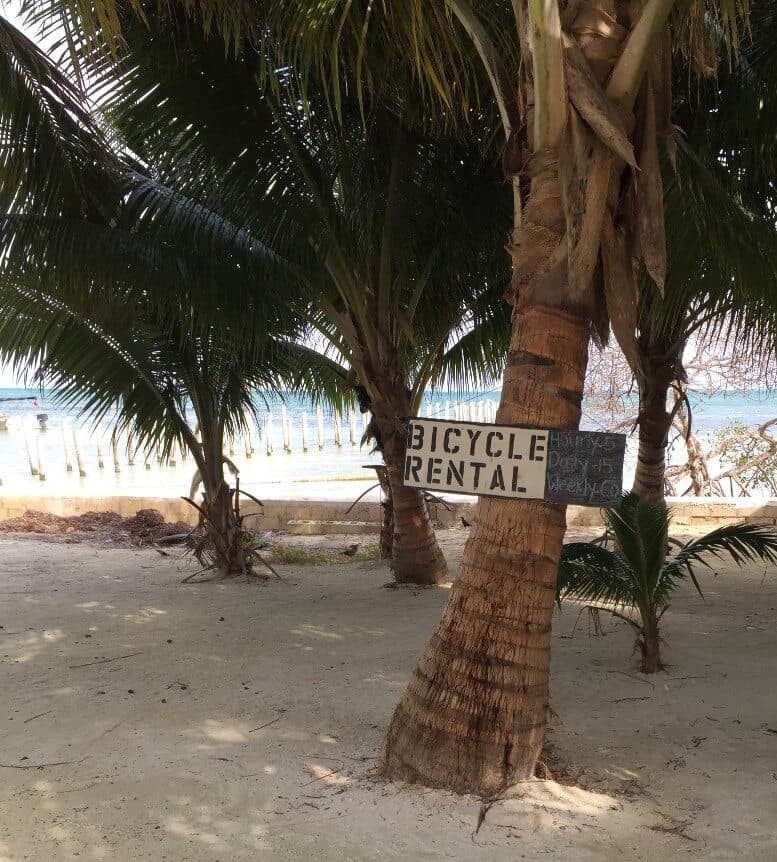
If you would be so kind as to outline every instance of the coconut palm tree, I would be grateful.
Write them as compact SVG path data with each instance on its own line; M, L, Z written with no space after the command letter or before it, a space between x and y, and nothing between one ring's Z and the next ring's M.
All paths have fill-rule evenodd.
M166 458L176 445L192 454L203 493L198 506L202 536L195 550L203 565L221 577L252 573L251 537L240 526L238 491L225 477L224 438L243 430L247 419L257 419L256 397L259 391L289 389L342 399L340 367L320 354L295 342L301 331L274 290L258 291L255 269L265 266L261 249L248 254L234 242L229 260L202 254L173 241L148 236L123 218L117 226L24 215L0 218L0 246L7 251L0 273L0 358L31 374L37 384L51 386L53 399L97 423L110 418L117 432L130 430L139 447L149 452L158 447ZM181 206L175 225L182 233L191 227ZM187 409L193 410L197 428L188 425Z
M636 336L623 346L639 387L639 450L633 491L643 497L663 498L667 440L672 420L666 401L670 387L682 392L686 382L682 356L690 339L698 335L722 334L741 351L765 355L774 350L777 304L773 296L777 280L777 232L775 228L773 175L777 160L777 131L775 127L775 82L771 79L772 67L761 60L761 46L774 44L774 22L765 3L753 6L751 23L755 40L732 64L723 59L714 81L704 82L692 89L678 87L675 99L675 164L664 165L668 252L667 285L663 298L642 280Z
M340 401L343 376L337 364L298 342L306 327L291 313L294 281L284 263L263 244L134 169L110 146L84 105L83 93L35 45L4 19L0 19L0 61L5 67L0 86L0 198L0 356L23 372L33 367L36 382L53 386L55 399L80 410L97 424L118 407L117 430L130 427L139 445L169 453L176 443L192 453L204 492L200 505L204 537L197 554L222 577L252 570L248 539L240 525L235 491L224 478L224 434L235 433L256 410L254 399L259 388L288 388ZM164 206L165 221L152 229L151 199ZM197 241L204 224L211 225L207 249ZM187 424L186 411L192 405L199 434Z
M387 468L393 506L394 533L391 562L396 581L435 585L447 579L446 563L435 536L423 492L403 486L406 417L418 414L423 392L440 379L458 388L498 377L509 332L509 316L502 297L510 275L504 256L492 237L509 229L509 205L499 164L485 155L475 134L453 136L427 130L409 98L378 106L366 113L354 97L340 100L339 121L332 120L323 94L309 84L301 100L302 82L285 66L261 92L255 85L257 54L245 49L237 58L225 56L223 44L187 22L148 29L127 18L119 62L100 67L109 122L133 152L207 205L208 218L215 209L286 259L299 284L300 300L295 311L350 370L349 382L362 388L373 417L369 428ZM163 226L165 216L149 198L142 203L155 215L147 220ZM207 243L207 227L199 233L199 243Z
M759 560L774 565L777 561L777 532L766 527L746 523L724 526L684 545L668 559L665 552L672 511L663 501L654 501L628 493L618 507L606 511L605 519L615 543L615 551L593 543L579 542L565 544L561 554L557 585L558 600L569 597L595 605L630 624L636 631L641 670L645 673L654 673L663 669L659 624L669 605L672 594L681 583L690 580L699 594L703 595L696 573L703 567L715 574L710 558L718 560L726 554L739 566Z
M461 108L499 114L506 142L504 163L514 192L512 327L498 422L553 429L577 429L590 336L606 337L610 323L620 339L634 334L637 310L636 272L643 266L659 291L665 286L666 255L659 150L670 140L672 60L684 48L699 58L739 44L745 9L738 0L680 6L675 0L610 1L594 4L563 0L401 0L388 4L324 3L311 0L264 0L251 4L203 2L179 7L171 0L161 7L167 21L188 13L201 16L205 29L219 29L231 51L253 42L270 49L257 58L259 79L267 81L282 64L290 65L305 81L326 79L331 109L336 117L344 95L355 92L366 106L372 93L381 97L411 68L416 89L428 95L428 107L447 121ZM384 765L385 775L487 794L532 775L541 748L548 707L549 653L555 579L565 526L565 508L540 501L482 499L447 607L391 723ZM85 4L58 0L45 8L65 11L87 30L118 38L122 23L115 0Z

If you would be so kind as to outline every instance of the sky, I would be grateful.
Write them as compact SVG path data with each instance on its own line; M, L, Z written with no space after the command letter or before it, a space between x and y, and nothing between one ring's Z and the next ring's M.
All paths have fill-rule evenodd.
M0 364L0 388L7 388L21 385L12 371L8 368Z

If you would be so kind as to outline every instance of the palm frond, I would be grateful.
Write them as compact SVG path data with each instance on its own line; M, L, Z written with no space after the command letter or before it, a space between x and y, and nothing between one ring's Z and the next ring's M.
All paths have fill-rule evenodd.
M115 166L102 134L88 110L86 96L75 81L67 77L35 43L4 18L0 16L0 207L3 211L34 212L40 215L68 212L73 216L93 211L109 213L117 200L118 190L113 181Z
M634 574L623 558L617 553L588 542L576 542L563 545L558 570L556 590L558 603L565 597L571 596L586 602L603 602L622 608L630 608L636 605Z
M690 578L698 592L703 594L693 568L699 565L712 569L708 556L720 559L727 554L738 567L757 560L773 565L777 564L777 533L772 529L756 524L742 523L719 528L698 539L690 542L669 561L664 568L657 593L663 602L676 584L686 578Z
M684 139L678 138L677 167L668 180L665 191L667 234L669 239L668 290L661 301L651 298L651 313L646 325L657 333L693 331L701 320L707 319L707 332L726 331L741 339L772 344L777 327L777 234L773 220L748 209L732 185L726 169L715 159L707 163Z
M306 397L313 404L324 404L342 411L353 400L346 397L344 385L348 375L348 369L327 355L305 344L288 340L275 342L272 363L278 370L279 377L290 392Z
M352 321L369 349L377 352L376 326L396 345L410 380L432 369L440 372L449 361L454 378L474 380L481 360L485 374L495 372L506 342L487 337L501 335L507 308L500 296L509 278L508 259L496 238L508 235L512 207L497 161L485 157L475 136L429 135L406 115L376 108L367 116L355 98L342 99L339 124L332 121L322 89L308 85L306 102L298 101L291 71L280 72L275 106L255 84L255 58L225 56L222 45L187 22L177 21L172 30L152 24L152 38L136 23L125 28L121 83L109 94L108 116L142 162L153 188L140 187L126 209L140 214L146 230L166 232L166 212L203 248L233 247L238 232L279 257L328 319L315 315L316 330L346 354ZM401 163L391 153L399 139ZM166 183L175 189L175 200L162 188ZM184 206L187 223L173 209ZM446 356L461 335L464 340ZM462 317L471 322L461 330Z
M620 554L630 569L634 572L640 583L643 596L649 596L658 578L665 559L668 530L671 517L670 510L663 501L655 502L629 492L624 496L619 506L606 511L605 520L612 531Z
M441 354L434 370L431 385L448 388L460 393L480 387L489 387L498 383L504 370L504 363L510 340L510 308L504 300L504 285L498 284L499 290L490 291L490 297L484 300L483 305L490 304L485 308L481 308L475 320L459 329L465 330L455 333Z
M645 291L641 321L642 338L658 343L669 335L681 343L699 327L711 334L721 333L745 347L757 345L771 350L777 330L775 286L777 282L777 234L773 215L776 202L772 177L777 163L777 67L760 60L765 45L777 38L774 18L767 3L756 0L750 10L750 37L737 57L722 57L717 49L710 56L712 79L690 84L688 61L675 63L673 115L675 160L664 165L665 204L668 248L668 288L663 299ZM720 43L721 35L714 12L707 17L705 28Z
M139 440L169 447L175 439L197 451L184 417L187 402L191 401L199 423L217 446L224 432L241 428L246 412L254 413L253 393L262 388L281 389L283 377L292 367L285 343L302 330L289 308L283 283L272 290L259 290L250 268L229 260L205 259L192 248L172 245L122 227L20 215L0 220L0 241L8 250L0 271L0 355L19 366L36 365L38 378L54 388L58 401L76 409L97 423L111 418L120 425L134 425ZM35 242L22 242L32 235L29 225L34 224Z

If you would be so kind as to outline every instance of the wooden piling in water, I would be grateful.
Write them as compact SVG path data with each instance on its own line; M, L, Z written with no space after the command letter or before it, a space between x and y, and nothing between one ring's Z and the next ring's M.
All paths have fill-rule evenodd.
M45 481L46 477L45 470L41 453L40 438L40 434L37 433L35 440L37 467L38 477L40 481Z
M118 451L118 445L117 436L114 430L111 437L111 448L114 466L114 472L118 475L121 471L121 469ZM161 456L160 458L160 464L161 462Z
M244 450L246 459L250 459L252 457L254 450L252 436L250 426L244 416L245 423L243 435L244 439Z
M128 430L126 434L126 446L127 462L129 467L134 467L134 457L135 453L134 446L134 440L133 435L131 430Z
M350 444L353 446L357 445L356 432L356 418L355 411L352 406L349 410L349 434Z
M301 423L302 445L302 451L307 454L308 451L308 439L307 415L305 412L301 412Z
M334 440L335 444L338 448L342 448L342 437L341 418L338 411L334 411L333 418L333 422Z
M86 471L82 456L78 434L78 430L74 427L72 432L73 444L80 478L86 477Z
M269 456L273 454L272 437L272 413L268 411L266 418L266 454Z
M22 419L22 434L27 458L31 475L34 477L38 474L37 467L33 460L29 438L28 431Z
M290 423L287 410L284 404L281 409L282 437L284 450L287 454L291 454L290 431Z
M70 450L67 438L67 428L64 420L61 427L62 432L64 456L66 472L70 473L73 469L73 467Z
M317 405L316 409L318 444L319 450L323 450L325 442L324 439L324 429L323 414L321 406Z

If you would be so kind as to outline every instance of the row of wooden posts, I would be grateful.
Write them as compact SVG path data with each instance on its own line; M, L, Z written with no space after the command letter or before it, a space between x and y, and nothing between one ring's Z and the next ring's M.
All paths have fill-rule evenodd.
M140 451L130 431L120 440L118 434L113 434L106 443L98 437L95 441L98 471L106 470L106 449L115 473L121 473L121 453L125 453L127 466L134 467L137 457L142 458L145 469L151 469L155 460L158 465L176 466L190 457L184 448L176 447L165 459L158 445L155 452ZM425 416L467 422L494 422L496 404L492 401L473 401L453 403L448 401L438 406L428 401ZM63 421L61 431L66 473L77 473L81 477L87 476L82 430ZM273 431L274 415L268 412L263 423L256 425L247 411L241 447L247 459L256 454L258 441L263 439L263 447L269 457L274 452ZM22 433L27 464L31 475L44 482L46 478L46 469L41 449L41 435L47 433L44 426L31 428L29 422L22 420ZM294 451L291 419L286 408L281 406L280 421L283 452L290 453ZM361 433L357 432L357 415L352 407L348 412L348 438L351 446L358 446L368 423L368 414L362 414ZM326 446L324 413L319 405L315 412L316 434L314 444L320 452ZM307 454L311 448L307 412L300 414L300 451ZM332 417L333 442L338 449L343 446L342 416L336 410ZM238 450L238 440L230 435L225 448L233 459Z

